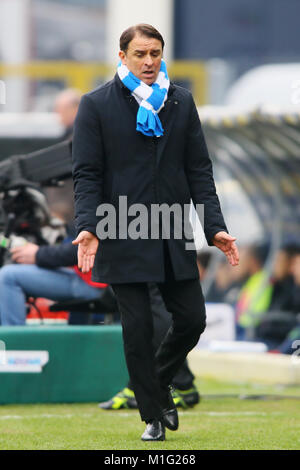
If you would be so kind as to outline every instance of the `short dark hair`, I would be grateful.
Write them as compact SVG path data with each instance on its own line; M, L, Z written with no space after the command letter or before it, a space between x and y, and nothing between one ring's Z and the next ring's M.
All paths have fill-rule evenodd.
M162 36L158 30L152 26L148 24L137 24L126 29L122 34L120 38L120 50L126 52L129 44L134 37L137 33L144 36L157 39L161 42L163 51L164 47L164 40Z

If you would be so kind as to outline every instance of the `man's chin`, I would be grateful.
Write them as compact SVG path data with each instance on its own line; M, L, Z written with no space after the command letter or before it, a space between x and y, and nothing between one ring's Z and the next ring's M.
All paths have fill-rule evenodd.
M155 76L152 76L148 78L148 77L143 76L140 78L145 84L150 85L151 85L155 82L156 78Z

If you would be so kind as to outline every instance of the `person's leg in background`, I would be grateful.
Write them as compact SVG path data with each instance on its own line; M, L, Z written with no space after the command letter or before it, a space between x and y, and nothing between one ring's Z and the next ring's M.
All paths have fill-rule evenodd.
M35 265L17 264L10 264L1 268L0 273L0 322L2 326L17 325L24 325L26 322L26 297L42 297L56 301L61 301L79 298L93 299L99 297L99 290L87 284L71 269L65 268L53 269L47 269L41 268Z

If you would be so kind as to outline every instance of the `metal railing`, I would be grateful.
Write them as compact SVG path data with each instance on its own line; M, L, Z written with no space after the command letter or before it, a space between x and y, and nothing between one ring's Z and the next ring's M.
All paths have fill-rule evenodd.
M8 77L16 76L36 80L64 80L66 87L79 89L83 94L92 89L97 85L97 81L105 81L111 78L115 72L115 68L111 65L103 63L82 63L70 61L36 61L23 64L0 64L0 78L4 80ZM169 77L173 80L180 80L189 82L195 101L197 105L204 105L207 101L207 71L204 63L199 61L177 61L170 64L168 68Z

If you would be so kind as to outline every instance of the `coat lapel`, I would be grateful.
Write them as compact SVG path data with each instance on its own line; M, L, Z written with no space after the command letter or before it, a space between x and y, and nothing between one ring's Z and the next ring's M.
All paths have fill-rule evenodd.
M157 147L157 166L159 165L164 149L171 132L178 110L178 102L173 94L168 98L164 107L160 113L159 112L159 117L161 121L164 131L164 135L158 138Z

